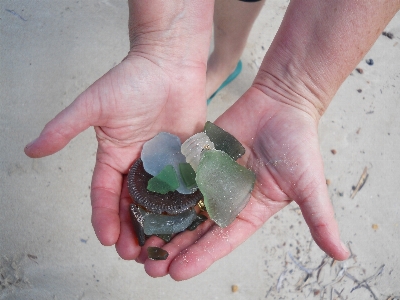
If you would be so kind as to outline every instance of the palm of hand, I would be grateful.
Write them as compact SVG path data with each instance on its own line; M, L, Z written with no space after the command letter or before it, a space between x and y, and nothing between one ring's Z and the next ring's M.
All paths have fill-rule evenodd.
M27 155L33 157L41 157L52 154L60 150L75 136L90 126L95 126L96 135L98 140L98 149L92 183L92 223L100 242L105 245L115 245L123 258L135 258L141 248L133 242L126 202L129 198L125 188L121 189L124 184L124 177L133 161L138 157L143 143L156 135L159 131L166 131L179 135L182 141L204 126L206 109L205 96L205 69L182 66L179 70L175 66L170 68L165 64L161 67L147 58L131 55L97 81L84 92L71 104L46 125L39 137L24 149Z
M348 255L347 251L341 247L337 226L327 192L317 137L316 121L299 109L288 106L268 98L258 90L251 89L215 122L237 137L248 149L241 162L256 172L257 180L249 203L232 224L225 228L220 228L208 220L194 232L185 232L178 235L169 243L165 245L158 239L150 239L146 245L161 246L171 254L164 262L147 260L145 250L140 254L138 261L145 263L146 271L152 276L163 276L169 273L175 279L180 280L192 277L207 269L212 263L229 253L258 229L274 214L294 200L299 204L314 239L321 248L336 259L345 259Z

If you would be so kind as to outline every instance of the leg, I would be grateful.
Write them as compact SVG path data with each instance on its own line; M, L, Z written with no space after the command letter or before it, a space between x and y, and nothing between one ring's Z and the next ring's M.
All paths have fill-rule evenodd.
M212 95L235 68L243 52L251 29L253 24L265 2L265 0L259 2L251 3L242 2L237 0L216 0L214 14L214 49L209 58L207 68L206 95L207 100Z

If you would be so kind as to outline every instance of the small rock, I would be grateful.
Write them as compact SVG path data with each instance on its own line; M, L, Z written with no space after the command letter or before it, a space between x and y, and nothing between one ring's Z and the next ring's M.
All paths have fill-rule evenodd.
M371 66L375 64L374 63L373 59L368 59L367 58L366 63Z
M166 250L156 247L148 247L147 250L148 254L148 258L152 260L166 260L169 254L168 253Z
M389 38L389 39L393 39L394 38L394 34L390 32L384 32L386 31L382 32L382 36L383 35Z
M232 285L231 289L233 293L236 293L238 290L239 289L237 285Z
M362 89L357 89L357 92L360 93L362 92Z
M356 68L356 70L359 74L363 74L363 69L361 68Z
M332 149L331 152L334 156L337 152L335 149Z
M378 225L376 224L372 224L372 229L376 231L378 229Z

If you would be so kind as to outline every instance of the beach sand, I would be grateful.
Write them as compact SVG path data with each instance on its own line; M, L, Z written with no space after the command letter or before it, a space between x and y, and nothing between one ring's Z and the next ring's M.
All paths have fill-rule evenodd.
M142 265L119 258L114 247L104 247L98 241L91 226L90 187L97 145L93 129L89 129L74 139L60 153L41 159L29 159L23 152L24 145L37 136L46 123L98 78L123 59L128 49L127 27L128 9L125 1L37 1L7 0L0 3L0 54L0 126L1 132L0 151L0 299L267 299L375 299L399 299L400 293L400 197L397 190L400 173L399 149L400 145L400 14L396 15L385 30L394 34L392 39L382 35L358 66L363 70L362 74L354 70L339 90L319 126L320 143L331 197L343 240L350 245L353 255L346 262L336 262L326 256L312 240L307 227L296 204L292 204L276 215L242 245L198 276L184 282L175 282L169 277L153 279L146 274ZM288 2L271 0L264 7L253 29L242 58L243 70L236 80L218 94L208 107L208 119L213 121L240 97L250 85L279 26ZM353 198L349 197L366 167L368 176L366 182ZM368 65L364 59L374 59L374 65Z

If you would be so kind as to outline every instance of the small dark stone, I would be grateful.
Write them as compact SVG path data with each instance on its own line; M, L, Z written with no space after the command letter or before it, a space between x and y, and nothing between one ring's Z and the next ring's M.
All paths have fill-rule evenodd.
M198 214L196 218L187 228L187 230L193 231L194 230L202 223L206 220L207 220L207 217L201 214Z
M168 253L166 250L156 247L148 247L147 249L148 257L149 259L156 260L166 260L169 254Z
M356 70L359 74L363 74L363 69L361 68L356 68Z
M360 93L362 92L362 89L357 89L357 92Z
M367 58L366 63L371 66L375 64L374 63L373 59L368 59Z
M384 32L386 31L382 32L382 36L383 35L389 38L389 39L393 39L394 38L394 34L390 32Z
M337 152L335 149L332 149L331 152L334 156Z

